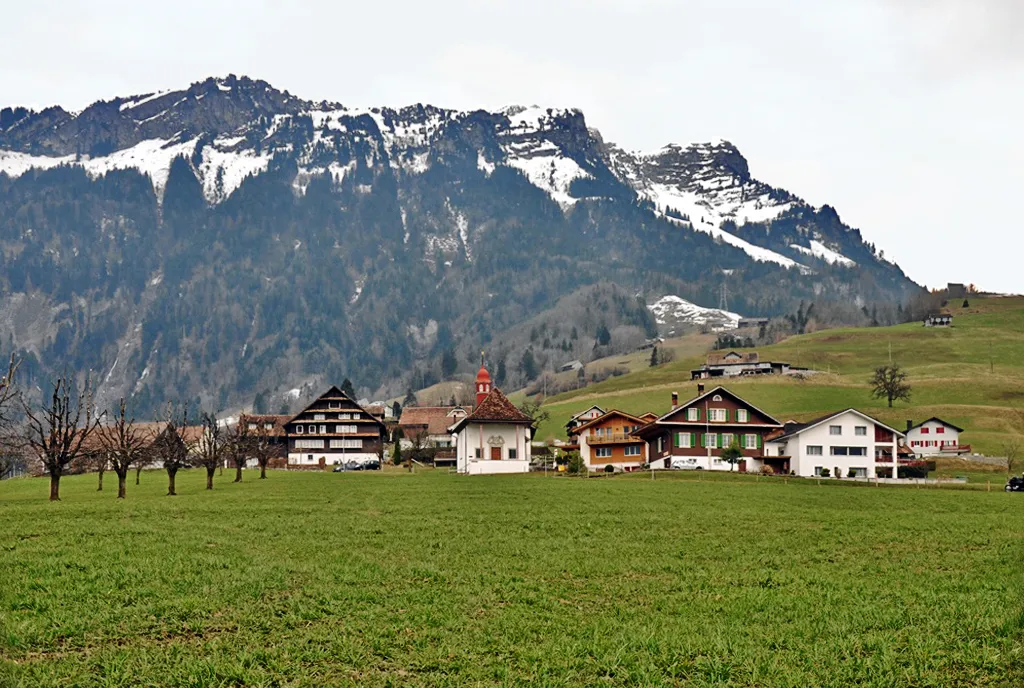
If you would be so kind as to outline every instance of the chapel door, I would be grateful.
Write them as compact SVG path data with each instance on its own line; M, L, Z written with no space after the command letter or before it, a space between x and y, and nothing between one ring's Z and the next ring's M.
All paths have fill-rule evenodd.
M490 459L496 461L500 461L502 457L501 454L501 447L490 447Z

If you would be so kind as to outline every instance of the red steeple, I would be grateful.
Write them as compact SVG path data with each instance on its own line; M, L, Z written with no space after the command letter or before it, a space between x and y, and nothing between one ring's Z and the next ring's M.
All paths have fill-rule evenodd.
M491 378L488 372L484 366L482 361L482 365L477 375L475 384L476 394L476 406L479 407L482 402L491 393ZM481 357L483 360L483 353Z

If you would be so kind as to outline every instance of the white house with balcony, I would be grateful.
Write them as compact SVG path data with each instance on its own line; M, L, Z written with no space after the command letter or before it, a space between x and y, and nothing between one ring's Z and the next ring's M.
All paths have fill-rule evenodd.
M786 423L781 435L771 438L766 444L766 454L786 458L790 472L795 475L805 477L822 476L826 470L831 477L876 478L881 473L897 477L893 470L897 466L900 440L906 435L863 413L851 408L816 419L807 423Z
M918 457L925 457L962 454L971 452L971 445L962 445L960 441L960 435L965 430L944 420L934 417L916 425L909 421L906 435L908 448Z

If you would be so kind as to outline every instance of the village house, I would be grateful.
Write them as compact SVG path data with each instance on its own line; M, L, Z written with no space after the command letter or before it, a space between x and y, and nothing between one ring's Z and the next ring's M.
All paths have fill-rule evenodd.
M289 467L325 467L351 462L364 463L379 459L386 433L384 423L361 407L337 387L333 386L305 409L285 423Z
M647 442L634 434L642 427L656 420L657 416L652 413L637 416L617 410L612 410L578 427L577 432L579 452L590 471L599 471L610 465L617 471L632 471L643 467L647 462Z
M414 446L444 448L453 448L453 438L447 429L470 414L464 406L435 406L433 407L409 407L403 410L398 424L402 436L401 443L404 450Z
M532 418L515 407L498 388L492 388L490 374L482 366L476 378L476 405L471 413L452 425L450 429L456 449L457 473L471 475L521 473L530 472L531 440L534 427Z
M757 352L744 353L733 351L727 352L714 352L709 354L705 365L697 369L691 371L691 379L705 379L757 375L788 374L791 368L789 363L761 361Z
M605 414L605 410L599 406L595 405L585 410L573 415L565 425L566 434L568 439L567 449L578 446L579 427Z
M767 442L764 463L779 471L803 477L821 476L826 469L831 477L853 477L860 478L895 477L893 469L898 464L900 444L903 434L866 414L851 408L824 416L805 423L787 422L783 430L770 438Z
M922 457L945 455L959 455L971 452L971 445L960 445L960 435L964 430L944 420L934 417L915 425L909 419L907 423L906 440L910 450L915 456Z
M924 327L952 327L953 317L949 312L941 312L928 315L924 321Z
M238 420L239 426L244 428L247 433L260 437L265 437L271 452L271 457L268 467L273 468L287 468L288 442L285 430L285 425L291 417L284 415L254 414L241 413ZM246 465L250 468L255 467L259 464L255 458L249 458Z
M703 384L698 384L698 396L680 405L677 392L672 394L672 408L668 413L635 431L636 435L646 441L650 468L655 470L664 469L685 469L757 471L766 463L783 468L780 460L766 457L764 450L765 440L768 435L782 429L782 423L723 387L718 387L706 392ZM735 467L721 458L722 450L734 442L738 443L742 456Z
M564 364L560 368L560 372L580 371L585 367L582 361L578 360L574 360Z

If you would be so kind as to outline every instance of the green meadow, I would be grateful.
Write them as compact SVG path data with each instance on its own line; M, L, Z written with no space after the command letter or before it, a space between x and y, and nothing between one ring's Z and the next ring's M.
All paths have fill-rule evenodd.
M999 491L858 487L842 483L741 476L646 475L583 479L538 475L470 479L433 471L410 474L394 470L372 474L282 473L233 485L227 472L208 493L197 470L179 476L178 497L165 497L165 475L148 471L120 502L109 489L97 493L95 475L65 478L60 503L48 503L45 479L0 482L0 686L682 686L1012 686L1024 684L1024 497Z
M781 420L804 420L836 410L855 406L902 430L908 418L918 422L936 415L967 429L960 439L979 453L1002 457L1005 444L1024 441L1024 297L971 299L968 309L953 303L954 328L926 328L916 323L892 327L836 329L793 337L779 344L758 349L763 360L781 360L821 372L803 379L793 377L732 380L722 383ZM564 424L572 414L596 404L635 413L650 411L664 413L669 409L671 391L678 391L683 400L696 395L696 383L690 380L690 370L703 363L704 355L687 356L661 367L645 369L546 400L550 419L539 428L538 439L564 438ZM890 358L908 371L913 389L911 403L898 402L892 410L884 400L872 400L868 380L874 368L889 362Z

